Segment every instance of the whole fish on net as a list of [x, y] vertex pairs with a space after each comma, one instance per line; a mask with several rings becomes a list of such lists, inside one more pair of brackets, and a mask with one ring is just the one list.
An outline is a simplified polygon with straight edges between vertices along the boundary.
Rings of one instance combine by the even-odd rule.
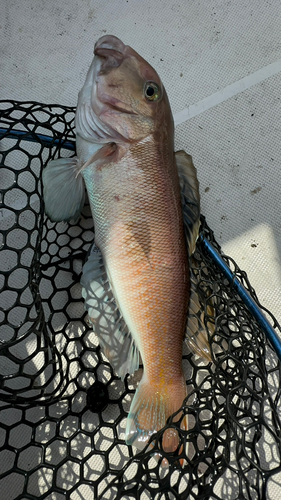
[[[186, 384], [182, 367], [182, 341], [185, 336], [190, 349], [210, 361], [212, 360], [204, 319], [195, 290], [196, 275], [190, 276], [189, 259], [194, 250], [200, 224], [200, 202], [198, 181], [191, 157], [183, 151], [174, 153], [174, 123], [167, 95], [158, 74], [147, 62], [130, 47], [114, 36], [105, 35], [95, 45], [94, 58], [79, 96], [76, 114], [76, 144], [77, 156], [73, 158], [60, 158], [49, 163], [43, 173], [45, 211], [53, 221], [77, 219], [84, 204], [86, 186], [95, 227], [95, 239], [84, 267], [81, 281], [85, 305], [102, 349], [118, 376], [123, 379], [128, 374], [133, 374], [139, 367], [139, 354], [143, 363], [143, 375], [135, 393], [127, 420], [126, 442], [142, 449], [153, 434], [164, 426], [168, 417], [180, 408], [186, 396]], [[164, 451], [176, 451], [179, 441], [176, 429], [167, 429], [163, 438]], [[187, 429], [187, 419], [183, 418], [181, 425]]]

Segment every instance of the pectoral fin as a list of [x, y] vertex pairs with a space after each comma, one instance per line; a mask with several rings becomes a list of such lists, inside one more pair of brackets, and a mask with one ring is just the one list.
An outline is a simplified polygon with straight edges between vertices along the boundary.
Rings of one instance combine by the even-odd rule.
[[111, 156], [117, 151], [117, 144], [110, 142], [101, 147], [97, 145], [97, 149], [94, 153], [84, 164], [75, 157], [71, 158], [59, 158], [48, 163], [42, 174], [43, 184], [43, 194], [45, 205], [45, 212], [52, 221], [69, 221], [78, 217], [83, 207], [85, 199], [85, 187], [83, 177], [80, 173], [95, 162], [99, 162], [101, 165], [111, 160]]
[[43, 186], [43, 194], [45, 205], [45, 212], [52, 221], [69, 221], [78, 217], [83, 207], [85, 199], [85, 188], [82, 176], [77, 176], [80, 167], [77, 157], [71, 158], [59, 158], [48, 163], [42, 174]]
[[87, 261], [83, 267], [83, 274], [81, 280], [82, 290], [82, 294], [85, 300], [85, 306], [88, 311], [89, 317], [93, 326], [94, 332], [98, 335], [101, 347], [103, 352], [110, 362], [116, 373], [124, 380], [126, 373], [133, 374], [139, 367], [139, 352], [134, 340], [119, 310], [113, 295], [104, 265], [101, 253], [95, 244], [93, 246]]

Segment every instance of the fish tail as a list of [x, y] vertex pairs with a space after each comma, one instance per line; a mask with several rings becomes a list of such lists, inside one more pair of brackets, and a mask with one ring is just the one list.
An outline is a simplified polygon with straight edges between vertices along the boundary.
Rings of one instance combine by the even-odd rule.
[[[183, 378], [168, 385], [153, 384], [146, 380], [142, 379], [135, 393], [127, 420], [126, 433], [126, 443], [135, 446], [140, 449], [143, 449], [152, 435], [164, 427], [168, 418], [175, 412], [180, 409], [186, 396], [186, 384], [183, 376]], [[178, 447], [179, 441], [178, 431], [174, 428], [168, 428], [163, 435], [163, 449], [167, 452], [174, 452]], [[181, 429], [187, 429], [187, 418], [183, 417], [181, 424]], [[180, 412], [172, 421], [177, 421], [182, 417]]]

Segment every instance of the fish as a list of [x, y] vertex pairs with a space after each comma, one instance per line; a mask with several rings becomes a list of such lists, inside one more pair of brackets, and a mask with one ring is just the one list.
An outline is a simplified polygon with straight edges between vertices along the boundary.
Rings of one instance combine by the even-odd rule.
[[[196, 170], [190, 156], [183, 151], [174, 152], [174, 122], [167, 94], [160, 78], [154, 68], [129, 46], [113, 35], [105, 35], [95, 43], [94, 57], [79, 95], [75, 119], [77, 156], [70, 158], [61, 158], [51, 161], [43, 171], [44, 200], [46, 213], [52, 221], [76, 220], [84, 205], [86, 187], [94, 223], [95, 235], [81, 278], [82, 293], [93, 329], [98, 335], [102, 350], [121, 379], [139, 369], [140, 357], [143, 365], [143, 374], [133, 398], [126, 424], [126, 443], [143, 450], [153, 434], [164, 427], [168, 418], [180, 409], [187, 395], [186, 383], [182, 365], [182, 352], [184, 336], [193, 351], [211, 361], [211, 354], [203, 323], [194, 329], [194, 320], [188, 321], [187, 316], [195, 318], [200, 306], [190, 287], [189, 259], [194, 251], [200, 224], [200, 196]], [[163, 449], [168, 452], [175, 452], [180, 444], [176, 429], [168, 429], [163, 436]], [[189, 424], [184, 416], [180, 426], [186, 430]]]

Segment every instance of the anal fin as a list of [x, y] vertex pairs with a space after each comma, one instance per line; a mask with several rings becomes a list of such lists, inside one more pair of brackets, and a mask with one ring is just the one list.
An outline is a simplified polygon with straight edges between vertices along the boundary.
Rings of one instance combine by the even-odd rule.
[[119, 310], [113, 295], [103, 262], [102, 255], [95, 243], [92, 247], [87, 261], [83, 267], [83, 274], [81, 279], [82, 291], [82, 295], [85, 301], [85, 308], [87, 309], [94, 331], [98, 336], [103, 353], [107, 357], [116, 373], [123, 380], [127, 373], [132, 374], [139, 368], [139, 351], [133, 338]]

